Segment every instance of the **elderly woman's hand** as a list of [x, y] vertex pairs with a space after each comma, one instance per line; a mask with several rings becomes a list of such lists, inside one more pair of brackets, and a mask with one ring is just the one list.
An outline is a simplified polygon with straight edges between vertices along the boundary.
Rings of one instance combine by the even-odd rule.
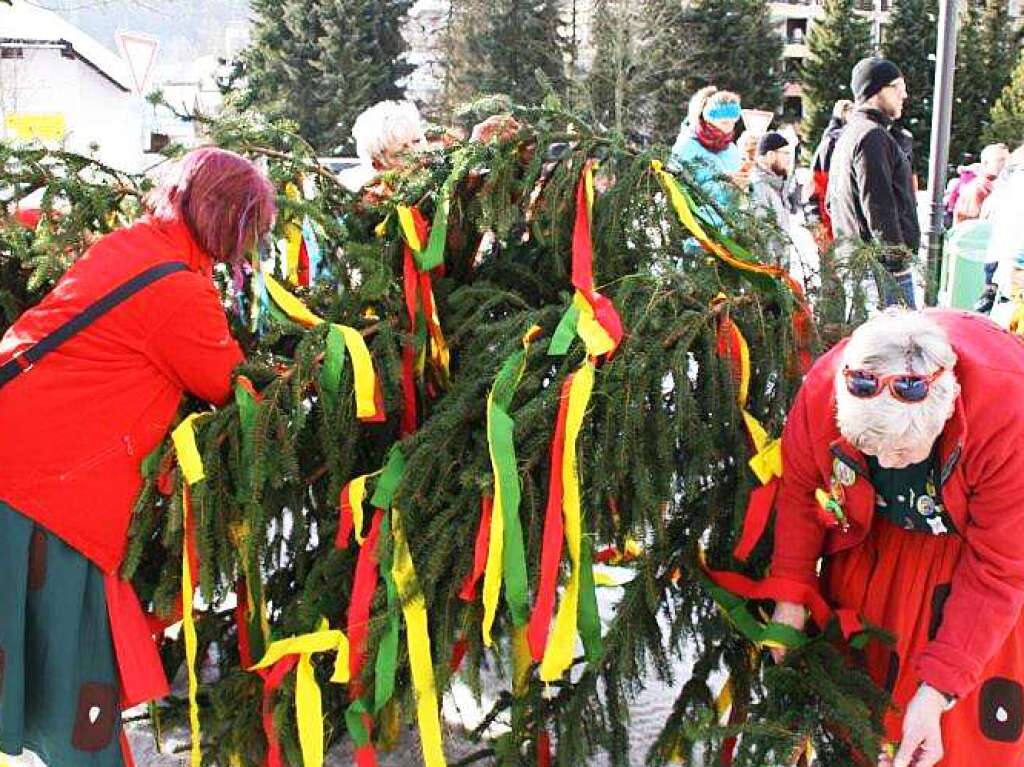
[[931, 767], [939, 762], [944, 755], [941, 727], [941, 717], [948, 704], [943, 694], [926, 684], [922, 684], [908, 705], [903, 722], [902, 741], [893, 763], [893, 767]]
[[[789, 626], [801, 632], [806, 624], [807, 612], [803, 605], [791, 602], [779, 601], [776, 605], [772, 618], [773, 622]], [[781, 663], [786, 655], [786, 648], [771, 648], [771, 654], [776, 663]]]

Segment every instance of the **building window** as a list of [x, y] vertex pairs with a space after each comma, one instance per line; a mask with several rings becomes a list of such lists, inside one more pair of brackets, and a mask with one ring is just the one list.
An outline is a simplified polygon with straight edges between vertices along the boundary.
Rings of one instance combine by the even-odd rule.
[[24, 50], [22, 47], [8, 46], [0, 47], [0, 59], [24, 59]]

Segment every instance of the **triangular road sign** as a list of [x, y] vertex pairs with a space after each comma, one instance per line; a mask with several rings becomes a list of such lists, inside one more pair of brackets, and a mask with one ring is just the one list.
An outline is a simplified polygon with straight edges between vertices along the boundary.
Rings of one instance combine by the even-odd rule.
[[159, 45], [159, 41], [156, 37], [141, 33], [118, 31], [117, 36], [117, 41], [123, 57], [127, 62], [137, 94], [144, 94], [149, 85]]

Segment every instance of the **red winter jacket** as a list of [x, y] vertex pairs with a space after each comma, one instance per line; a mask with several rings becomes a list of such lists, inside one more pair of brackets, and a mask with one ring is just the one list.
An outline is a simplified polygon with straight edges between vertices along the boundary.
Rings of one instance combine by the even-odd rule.
[[[919, 677], [941, 691], [963, 696], [976, 686], [987, 662], [997, 652], [1018, 620], [1024, 598], [1024, 369], [1024, 343], [980, 315], [952, 310], [928, 310], [928, 315], [944, 328], [958, 357], [955, 372], [962, 390], [953, 414], [940, 438], [943, 502], [966, 545], [955, 574], [939, 632], [914, 662]], [[866, 537], [875, 514], [874, 492], [863, 456], [840, 436], [835, 417], [834, 381], [845, 341], [816, 362], [805, 381], [790, 412], [783, 436], [783, 477], [778, 497], [772, 575], [817, 586], [817, 559], [857, 545]], [[815, 489], [828, 489], [835, 459], [845, 462], [858, 473], [855, 485], [846, 489], [845, 512], [851, 524], [848, 532], [823, 527], [816, 512]]]
[[231, 372], [242, 359], [241, 351], [230, 335], [224, 311], [212, 281], [212, 260], [197, 246], [184, 224], [144, 219], [99, 241], [73, 265], [42, 303], [24, 313], [0, 340], [0, 365], [115, 288], [153, 265], [170, 261], [184, 262], [191, 271], [171, 274], [146, 287], [0, 389], [0, 498], [61, 538], [108, 573], [114, 572], [122, 561], [133, 504], [142, 484], [140, 464], [165, 436], [186, 391], [217, 405], [229, 398]]

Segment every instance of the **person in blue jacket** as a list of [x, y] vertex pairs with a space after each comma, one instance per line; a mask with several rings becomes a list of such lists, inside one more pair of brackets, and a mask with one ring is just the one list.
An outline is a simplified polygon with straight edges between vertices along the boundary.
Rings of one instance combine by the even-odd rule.
[[683, 123], [671, 153], [669, 167], [677, 170], [684, 166], [690, 169], [696, 182], [707, 191], [715, 202], [724, 207], [735, 205], [737, 192], [747, 187], [750, 168], [746, 166], [734, 139], [736, 125], [741, 116], [740, 97], [732, 92], [719, 90], [714, 86], [708, 86], [695, 93], [690, 102], [687, 119]]

